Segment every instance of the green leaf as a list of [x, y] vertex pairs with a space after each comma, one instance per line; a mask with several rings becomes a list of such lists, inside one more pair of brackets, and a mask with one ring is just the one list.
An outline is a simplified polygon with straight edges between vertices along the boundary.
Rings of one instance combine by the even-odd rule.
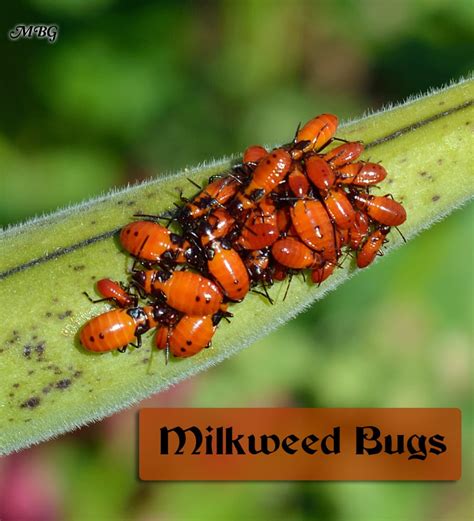
[[[104, 277], [125, 281], [131, 262], [118, 247], [116, 232], [138, 212], [158, 214], [177, 201], [177, 186], [189, 194], [194, 191], [186, 177], [202, 184], [209, 176], [228, 169], [231, 160], [224, 159], [112, 193], [6, 230], [1, 233], [0, 294], [3, 315], [0, 336], [0, 357], [2, 372], [0, 387], [0, 453], [6, 454], [111, 414], [218, 362], [242, 349], [292, 317], [357, 271], [349, 261], [319, 288], [296, 277], [286, 300], [281, 300], [287, 284], [276, 284], [270, 291], [276, 302], [273, 307], [258, 295], [250, 294], [243, 303], [231, 307], [235, 317], [230, 324], [224, 323], [218, 330], [212, 347], [191, 358], [164, 363], [163, 353], [152, 353], [152, 333], [146, 334], [142, 350], [130, 349], [126, 354], [110, 353], [100, 355], [84, 352], [77, 340], [78, 330], [88, 319], [108, 309], [108, 305], [93, 305], [82, 295], [83, 291], [93, 292], [94, 281]], [[339, 130], [338, 137], [364, 141], [368, 145], [364, 158], [383, 162], [390, 175], [382, 187], [405, 205], [409, 218], [401, 230], [407, 239], [466, 202], [473, 192], [469, 155], [473, 123], [473, 80], [466, 81], [350, 123]], [[391, 233], [389, 250], [403, 242], [396, 233]]]

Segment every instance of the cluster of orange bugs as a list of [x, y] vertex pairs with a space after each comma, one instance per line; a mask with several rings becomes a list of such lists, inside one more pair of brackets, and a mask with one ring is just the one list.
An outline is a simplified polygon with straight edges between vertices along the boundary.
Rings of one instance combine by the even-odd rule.
[[[208, 347], [220, 321], [233, 316], [228, 310], [228, 303], [241, 302], [250, 291], [258, 292], [273, 304], [267, 288], [274, 283], [309, 269], [312, 282], [319, 284], [326, 280], [342, 262], [343, 255], [353, 254], [358, 268], [369, 266], [381, 251], [391, 229], [405, 223], [405, 209], [389, 195], [375, 195], [371, 193], [388, 174], [381, 164], [358, 160], [364, 149], [362, 142], [350, 142], [334, 138], [339, 120], [332, 114], [323, 114], [314, 118], [297, 131], [292, 142], [270, 151], [261, 146], [251, 146], [244, 153], [243, 160], [228, 173], [210, 178], [206, 186], [174, 211], [161, 216], [135, 216], [141, 218], [128, 224], [120, 232], [120, 244], [135, 260], [128, 287], [105, 278], [96, 285], [104, 300], [113, 301], [117, 307], [90, 320], [80, 331], [80, 341], [86, 349], [97, 352], [126, 349], [129, 344], [141, 346], [141, 334], [156, 327], [155, 345], [174, 357], [189, 357]], [[159, 223], [165, 218], [169, 220], [166, 227]], [[169, 230], [172, 222], [179, 234]], [[333, 147], [327, 147], [337, 141], [343, 142]]]

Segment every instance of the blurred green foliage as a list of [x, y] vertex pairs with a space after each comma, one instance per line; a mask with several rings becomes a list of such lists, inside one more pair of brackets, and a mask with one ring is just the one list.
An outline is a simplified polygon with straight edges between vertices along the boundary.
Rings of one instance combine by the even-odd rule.
[[[10, 224], [123, 184], [238, 151], [255, 142], [272, 143], [288, 139], [297, 123], [325, 110], [349, 118], [469, 73], [472, 66], [474, 11], [469, 0], [341, 0], [335, 1], [243, 0], [211, 1], [23, 0], [0, 7], [0, 225]], [[472, 210], [463, 210], [350, 282], [279, 331], [228, 362], [153, 399], [146, 405], [209, 406], [454, 406], [463, 408], [466, 439], [472, 435], [472, 328]], [[471, 505], [472, 460], [467, 459], [463, 479], [457, 484], [387, 483], [345, 483], [143, 484], [136, 480], [133, 412], [129, 411], [97, 425], [23, 453], [25, 459], [36, 453], [45, 474], [64, 495], [56, 504], [56, 516], [79, 521], [93, 519], [223, 519], [360, 520], [468, 519]], [[53, 22], [61, 28], [55, 45], [41, 40], [8, 41], [6, 35], [17, 23]]]

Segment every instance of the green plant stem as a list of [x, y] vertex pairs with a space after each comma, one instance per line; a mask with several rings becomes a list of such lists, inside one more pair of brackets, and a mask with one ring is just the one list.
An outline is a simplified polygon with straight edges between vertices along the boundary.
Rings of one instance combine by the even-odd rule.
[[[0, 453], [6, 454], [104, 417], [215, 364], [242, 349], [292, 317], [357, 271], [349, 261], [319, 288], [294, 278], [288, 299], [281, 300], [287, 284], [275, 284], [270, 291], [276, 303], [272, 306], [258, 295], [249, 295], [245, 302], [231, 307], [236, 318], [219, 328], [212, 347], [193, 358], [172, 361], [166, 366], [161, 352], [152, 355], [152, 334], [146, 334], [142, 350], [131, 349], [125, 354], [111, 353], [100, 355], [85, 352], [77, 342], [77, 331], [88, 319], [108, 309], [107, 305], [92, 305], [81, 293], [86, 290], [91, 293], [95, 280], [105, 277], [126, 281], [130, 260], [118, 247], [115, 233], [137, 213], [157, 214], [171, 207], [177, 199], [177, 186], [189, 194], [194, 192], [186, 177], [202, 184], [209, 176], [226, 170], [232, 163], [228, 160], [222, 160], [127, 188], [6, 230], [1, 234], [0, 291], [2, 326], [0, 333], [0, 357], [2, 372], [0, 387]], [[401, 229], [407, 239], [466, 202], [473, 194], [472, 173], [469, 154], [473, 124], [473, 81], [464, 82], [348, 124], [338, 132], [338, 137], [364, 141], [368, 146], [363, 158], [382, 162], [390, 174], [382, 189], [402, 201], [407, 210], [408, 220]], [[401, 238], [392, 232], [388, 250], [401, 244]]]

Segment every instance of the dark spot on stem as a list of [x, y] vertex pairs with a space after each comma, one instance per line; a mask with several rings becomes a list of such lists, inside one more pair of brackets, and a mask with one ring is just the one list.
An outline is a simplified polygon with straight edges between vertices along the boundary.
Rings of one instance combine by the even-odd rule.
[[422, 177], [423, 177], [427, 175], [427, 172], [425, 171], [423, 171], [418, 174]]
[[38, 343], [34, 348], [38, 360], [41, 359], [44, 353], [45, 349], [45, 341], [42, 341]]
[[40, 398], [36, 396], [33, 396], [28, 399], [19, 406], [22, 408], [27, 408], [32, 409], [37, 407], [40, 403]]
[[76, 271], [81, 271], [85, 269], [85, 265], [77, 265], [73, 267], [73, 270]]
[[68, 317], [72, 316], [73, 312], [71, 310], [67, 310], [57, 315], [60, 320], [63, 320]]
[[72, 383], [70, 379], [63, 379], [59, 381], [58, 381], [55, 386], [58, 390], [59, 389], [63, 390], [68, 388], [71, 384]]
[[435, 195], [432, 197], [432, 201], [435, 202], [439, 200], [440, 198], [440, 196], [439, 195]]

